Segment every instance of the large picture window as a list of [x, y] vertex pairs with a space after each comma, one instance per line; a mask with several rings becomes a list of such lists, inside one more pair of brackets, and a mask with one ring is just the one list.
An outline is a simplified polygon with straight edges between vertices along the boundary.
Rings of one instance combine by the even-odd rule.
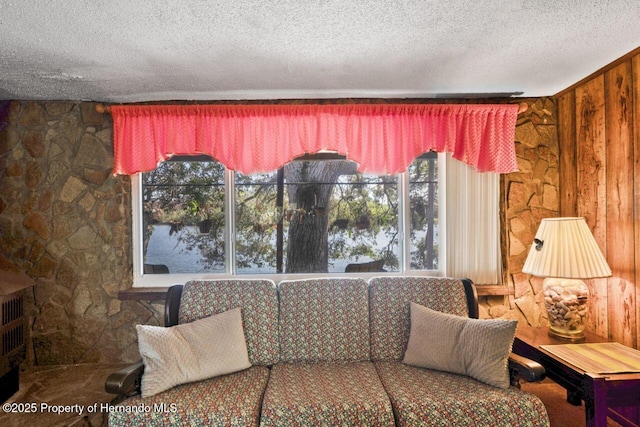
[[[169, 105], [111, 106], [114, 123], [114, 174], [132, 174], [134, 286], [163, 286], [201, 278], [270, 274], [274, 280], [295, 274], [315, 275], [356, 272], [432, 274], [471, 278], [476, 284], [494, 284], [502, 282], [500, 240], [506, 238], [500, 224], [500, 174], [518, 171], [513, 141], [519, 106], [514, 104], [355, 104], [291, 105], [286, 104], [222, 105]], [[206, 159], [173, 157], [174, 153], [211, 156]], [[342, 153], [345, 157], [323, 155], [328, 152]], [[347, 160], [357, 162], [358, 175]], [[397, 174], [393, 176], [365, 175], [379, 173]], [[300, 153], [317, 153], [300, 159]], [[264, 175], [260, 171], [279, 169]], [[436, 154], [418, 155], [433, 150]]]
[[138, 259], [143, 276], [158, 283], [165, 280], [165, 275], [200, 275], [303, 274], [344, 273], [348, 271], [399, 272], [410, 270], [438, 270], [439, 237], [438, 228], [438, 159], [436, 153], [427, 153], [416, 159], [406, 173], [393, 176], [358, 174], [356, 164], [338, 156], [313, 156], [295, 160], [273, 173], [245, 175], [228, 171], [219, 163], [208, 158], [196, 157], [173, 158], [160, 164], [154, 171], [140, 175], [141, 242]]

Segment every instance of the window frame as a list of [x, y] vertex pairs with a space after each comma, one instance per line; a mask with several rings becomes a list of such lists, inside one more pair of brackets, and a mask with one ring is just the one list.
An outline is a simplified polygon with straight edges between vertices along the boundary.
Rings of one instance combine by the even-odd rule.
[[[236, 247], [235, 234], [235, 210], [234, 171], [225, 168], [225, 252], [226, 260], [224, 273], [191, 273], [145, 274], [143, 268], [144, 259], [143, 246], [142, 176], [140, 172], [131, 176], [132, 229], [133, 271], [133, 288], [166, 287], [191, 280], [234, 279], [247, 279], [266, 278], [278, 283], [283, 280], [344, 276], [349, 277], [400, 276], [409, 274], [427, 276], [443, 276], [444, 266], [444, 254], [446, 254], [446, 212], [444, 198], [446, 191], [446, 183], [444, 177], [445, 153], [437, 153], [438, 179], [437, 189], [439, 197], [438, 209], [439, 233], [438, 243], [440, 256], [437, 270], [413, 270], [410, 266], [411, 261], [409, 231], [405, 225], [410, 224], [409, 191], [410, 178], [408, 171], [397, 174], [397, 180], [399, 199], [398, 205], [399, 229], [399, 253], [401, 261], [398, 272], [368, 272], [347, 273], [343, 272], [323, 273], [297, 273], [237, 274], [235, 270], [235, 251]], [[322, 160], [324, 153], [307, 159]]]

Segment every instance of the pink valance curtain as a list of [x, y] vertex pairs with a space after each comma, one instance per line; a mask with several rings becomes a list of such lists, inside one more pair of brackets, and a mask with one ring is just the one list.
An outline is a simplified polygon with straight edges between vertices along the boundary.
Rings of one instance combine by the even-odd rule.
[[454, 104], [403, 104], [279, 105], [179, 105], [111, 106], [114, 123], [114, 174], [131, 174], [153, 170], [162, 161], [174, 155], [209, 155], [230, 169], [248, 174], [275, 170], [296, 157], [325, 150], [335, 151], [358, 163], [360, 172], [394, 174], [405, 170], [418, 155], [428, 151], [451, 152], [453, 157], [483, 172], [509, 173], [517, 170], [514, 139], [518, 105]]

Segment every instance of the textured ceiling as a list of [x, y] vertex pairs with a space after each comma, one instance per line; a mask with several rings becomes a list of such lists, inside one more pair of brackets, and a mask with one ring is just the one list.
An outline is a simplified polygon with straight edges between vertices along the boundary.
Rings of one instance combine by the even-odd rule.
[[170, 1], [132, 0], [0, 0], [0, 99], [87, 100], [110, 102], [129, 102], [155, 100], [190, 100], [371, 97], [449, 97], [473, 94], [521, 93], [525, 96], [542, 96], [555, 94], [630, 51], [640, 46], [640, 0], [331, 0], [174, 0]]

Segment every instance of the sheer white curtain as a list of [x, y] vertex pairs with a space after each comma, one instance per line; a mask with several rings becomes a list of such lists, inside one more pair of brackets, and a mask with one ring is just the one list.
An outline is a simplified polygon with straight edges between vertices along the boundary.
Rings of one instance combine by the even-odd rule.
[[500, 188], [499, 175], [495, 173], [478, 173], [471, 167], [452, 158], [450, 154], [446, 154], [444, 175], [445, 195], [445, 237], [446, 247], [444, 263], [444, 274], [451, 277], [469, 277], [475, 284], [502, 284], [500, 244], [499, 202]]

